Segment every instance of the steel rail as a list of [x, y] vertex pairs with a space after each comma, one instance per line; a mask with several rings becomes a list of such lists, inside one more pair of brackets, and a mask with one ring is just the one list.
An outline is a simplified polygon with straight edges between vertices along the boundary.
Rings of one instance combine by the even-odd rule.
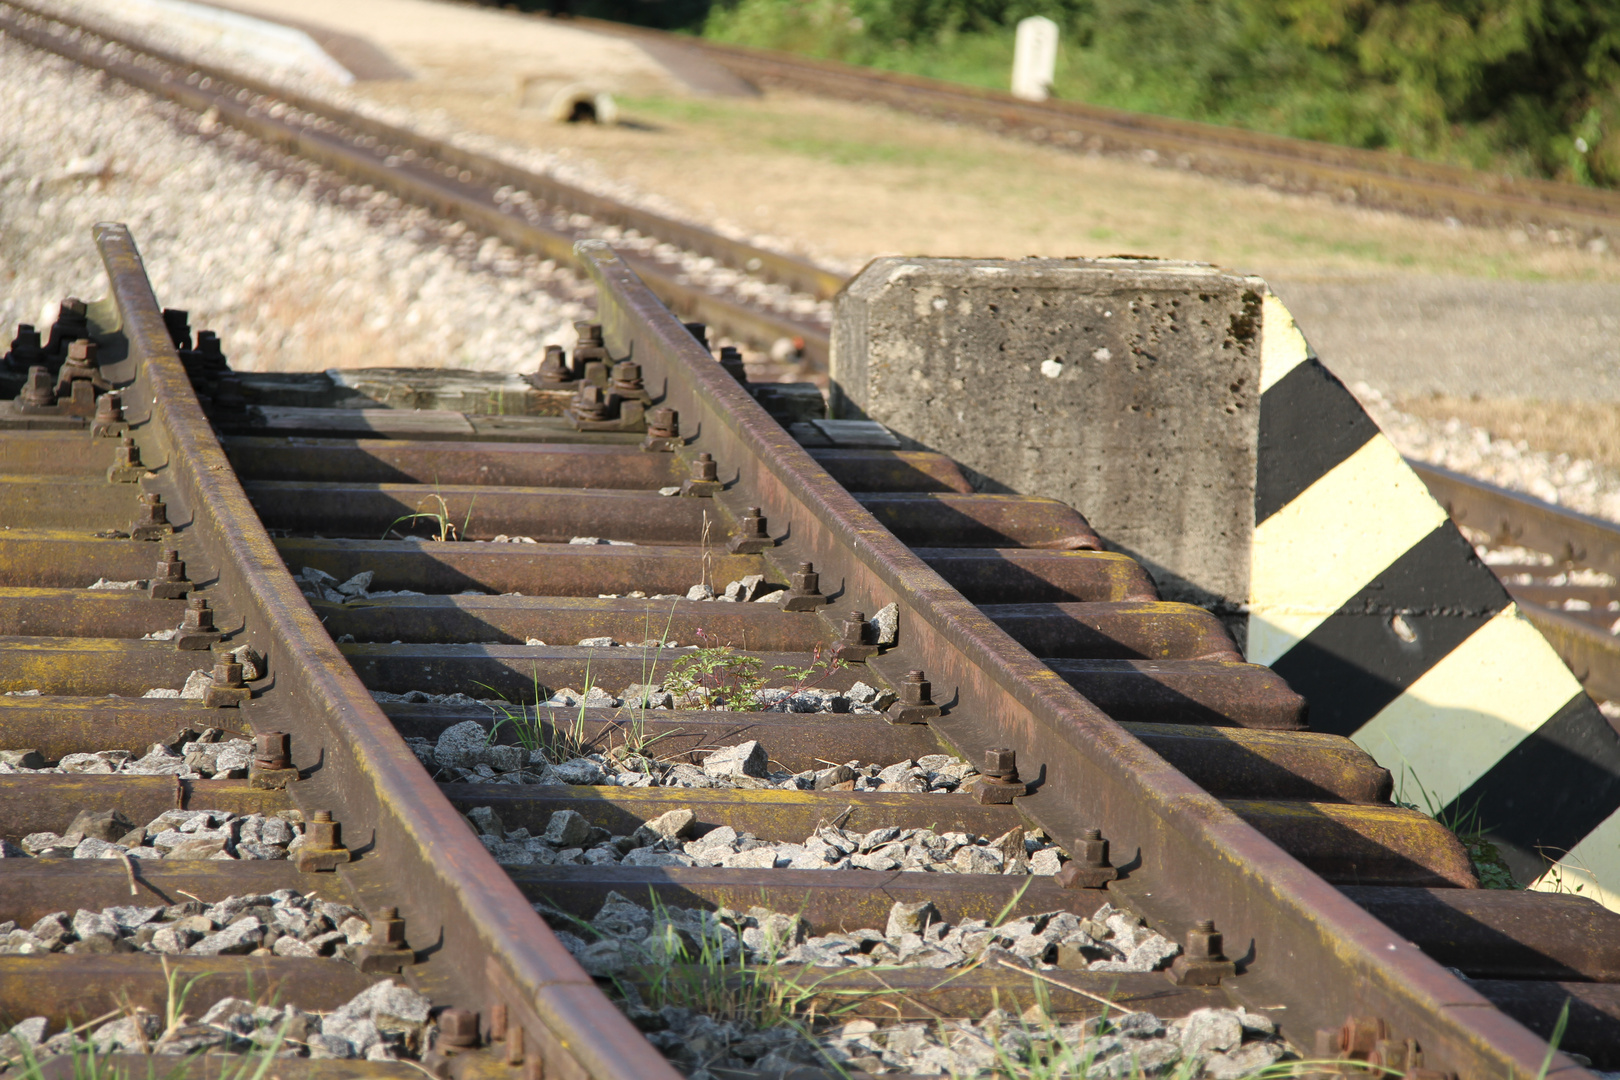
[[1221, 175], [1237, 175], [1287, 189], [1302, 185], [1338, 195], [1352, 190], [1358, 202], [1430, 214], [1448, 211], [1483, 221], [1537, 221], [1612, 233], [1620, 222], [1620, 192], [1534, 178], [1513, 177], [1400, 155], [1062, 100], [1026, 101], [1005, 92], [825, 60], [707, 40], [590, 18], [570, 17], [566, 21], [602, 32], [696, 51], [745, 80], [861, 102], [878, 102], [905, 111], [966, 122], [998, 132], [1073, 149], [1150, 150], [1186, 167]]
[[[99, 27], [79, 26], [62, 15], [21, 0], [0, 2], [0, 30], [27, 44], [97, 70], [199, 114], [213, 110], [222, 123], [358, 182], [370, 184], [548, 259], [573, 265], [575, 234], [548, 227], [499, 194], [504, 188], [528, 192], [547, 206], [657, 238], [736, 269], [820, 299], [830, 298], [844, 282], [840, 276], [800, 258], [732, 239], [703, 228], [608, 198], [544, 175], [298, 92], [124, 38]], [[638, 273], [674, 311], [765, 349], [781, 338], [802, 340], [806, 359], [825, 368], [829, 334], [823, 326], [707, 290], [652, 258], [626, 254]], [[51, 23], [69, 28], [69, 34], [51, 32]]]
[[[599, 312], [609, 350], [669, 379], [668, 403], [701, 423], [704, 446], [736, 481], [735, 490], [717, 498], [763, 503], [772, 521], [788, 523], [789, 536], [770, 556], [783, 564], [812, 560], [844, 595], [899, 605], [900, 644], [868, 665], [894, 683], [906, 668], [923, 668], [954, 704], [948, 715], [931, 723], [959, 747], [1012, 746], [1044, 781], [1020, 808], [1071, 851], [1085, 829], [1101, 827], [1133, 870], [1118, 889], [1159, 927], [1181, 929], [1204, 917], [1227, 929], [1227, 941], [1247, 942], [1253, 961], [1233, 992], [1254, 1003], [1286, 1001], [1292, 1031], [1335, 1028], [1345, 1015], [1373, 1013], [1386, 1019], [1395, 1038], [1416, 1038], [1430, 1063], [1468, 1077], [1532, 1075], [1549, 1055], [1545, 1042], [1495, 1008], [1477, 991], [1350, 901], [1174, 768], [1031, 655], [872, 518], [689, 336], [606, 243], [583, 242], [580, 253], [599, 288]], [[1547, 1075], [1585, 1075], [1572, 1060], [1557, 1054]]]
[[[1569, 510], [1423, 462], [1408, 462], [1456, 523], [1487, 534], [1495, 544], [1525, 547], [1552, 556], [1558, 566], [1589, 568], [1620, 578], [1620, 525]], [[1593, 697], [1620, 702], [1620, 636], [1547, 603], [1548, 597], [1511, 582], [1507, 586], [1528, 619], [1544, 634]], [[1602, 595], [1620, 596], [1612, 587], [1598, 590]], [[1550, 590], [1554, 598], [1562, 591], [1573, 594], [1580, 590]]]
[[[678, 1075], [610, 1002], [549, 932], [518, 888], [481, 845], [431, 780], [323, 628], [286, 569], [211, 428], [170, 337], [135, 245], [124, 225], [100, 224], [94, 231], [131, 355], [139, 365], [138, 390], [151, 393], [153, 441], [160, 440], [168, 463], [165, 473], [194, 517], [192, 527], [219, 561], [220, 584], [241, 600], [247, 622], [241, 636], [268, 657], [276, 690], [289, 697], [296, 745], [320, 747], [313, 774], [291, 788], [300, 805], [331, 807], [355, 850], [371, 853], [339, 871], [356, 894], [399, 908], [412, 929], [413, 945], [444, 958], [438, 997], [506, 1005], [512, 1031], [525, 1031], [530, 1053], [546, 1063], [546, 1075], [630, 1078]], [[524, 1038], [508, 1034], [509, 1059], [522, 1064]]]

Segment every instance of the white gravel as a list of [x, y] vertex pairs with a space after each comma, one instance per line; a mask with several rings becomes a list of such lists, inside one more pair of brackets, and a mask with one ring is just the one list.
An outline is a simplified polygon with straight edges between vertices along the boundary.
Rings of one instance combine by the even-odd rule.
[[292, 163], [226, 128], [204, 138], [181, 110], [48, 55], [0, 37], [0, 195], [0, 330], [8, 342], [16, 322], [40, 323], [42, 308], [71, 293], [91, 298], [105, 291], [89, 228], [96, 221], [122, 221], [132, 229], [161, 304], [191, 310], [194, 328], [218, 328], [233, 367], [242, 370], [318, 369], [341, 366], [442, 366], [521, 371], [537, 366], [545, 345], [572, 343], [571, 322], [588, 314], [590, 291], [570, 273], [366, 189], [344, 184], [301, 163]]
[[1427, 420], [1400, 411], [1385, 396], [1367, 383], [1357, 382], [1350, 388], [1402, 455], [1436, 465], [1588, 515], [1620, 522], [1620, 474], [1588, 460], [1534, 450], [1525, 442], [1493, 437], [1489, 432], [1454, 419], [1443, 422]]

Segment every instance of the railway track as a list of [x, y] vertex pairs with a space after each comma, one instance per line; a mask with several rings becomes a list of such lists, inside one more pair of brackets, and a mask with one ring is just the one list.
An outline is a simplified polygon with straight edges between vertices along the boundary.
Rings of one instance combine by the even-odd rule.
[[661, 50], [690, 50], [756, 84], [865, 103], [880, 103], [899, 110], [966, 124], [1069, 150], [1132, 154], [1142, 160], [1268, 185], [1281, 190], [1322, 192], [1341, 200], [1428, 216], [1454, 216], [1473, 222], [1538, 224], [1577, 230], [1585, 235], [1612, 234], [1620, 220], [1620, 193], [1541, 179], [1507, 176], [1379, 152], [1061, 100], [1030, 102], [999, 91], [725, 43], [588, 18], [568, 18], [569, 23], [646, 42]]
[[1620, 526], [1580, 514], [1434, 466], [1413, 462], [1412, 466], [1455, 521], [1486, 551], [1486, 558], [1531, 621], [1545, 635], [1595, 699], [1609, 702], [1620, 701], [1620, 641], [1613, 629], [1620, 620], [1620, 592], [1615, 579], [1620, 573]]
[[[49, 1033], [117, 1010], [159, 1042], [172, 989], [163, 959], [209, 1008], [227, 995], [300, 1008], [294, 1043], [338, 1055], [379, 1047], [366, 1069], [457, 1075], [644, 1077], [675, 1075], [639, 1024], [688, 1071], [708, 1052], [656, 1006], [669, 978], [715, 976], [680, 952], [649, 984], [649, 956], [621, 939], [655, 921], [693, 952], [722, 907], [753, 953], [810, 937], [761, 976], [871, 1035], [845, 1071], [890, 1071], [901, 1058], [885, 1033], [1037, 1003], [1060, 1023], [1123, 1008], [1175, 1019], [1242, 1006], [1309, 1055], [1421, 1076], [1534, 1075], [1565, 1000], [1573, 1004], [1562, 1047], [1615, 1066], [1620, 920], [1580, 897], [1481, 890], [1459, 841], [1430, 818], [1389, 804], [1390, 777], [1348, 740], [1308, 732], [1305, 704], [1268, 670], [1246, 664], [1207, 611], [1159, 601], [1142, 567], [1100, 546], [1080, 515], [1051, 499], [970, 494], [952, 462], [937, 455], [798, 443], [604, 243], [582, 244], [602, 320], [570, 358], [551, 354], [520, 394], [505, 379], [443, 373], [461, 407], [431, 409], [432, 377], [373, 370], [352, 382], [230, 372], [217, 340], [158, 307], [127, 230], [96, 227], [112, 295], [12, 341], [0, 417], [1, 734], [9, 770], [0, 777], [0, 920], [16, 923], [0, 962], [0, 1018], [45, 1017]], [[592, 977], [648, 995], [622, 1012]], [[228, 1003], [222, 1016], [246, 1043], [256, 1017]], [[822, 1067], [764, 1053], [756, 1038], [754, 1066]], [[333, 1068], [303, 1057], [276, 1065], [295, 1074]], [[1085, 929], [1105, 900], [1126, 919]], [[888, 962], [829, 970], [853, 951]], [[210, 1047], [221, 1037], [194, 1025], [175, 1030]], [[1557, 1076], [1586, 1075], [1566, 1057], [1552, 1058]]]

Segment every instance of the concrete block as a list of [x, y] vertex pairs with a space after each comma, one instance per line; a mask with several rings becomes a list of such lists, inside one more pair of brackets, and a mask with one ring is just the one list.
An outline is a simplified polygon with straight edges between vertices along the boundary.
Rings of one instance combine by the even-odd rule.
[[1057, 498], [1079, 509], [1112, 549], [1134, 556], [1150, 570], [1165, 596], [1234, 612], [1248, 599], [1259, 421], [1263, 281], [1198, 264], [1133, 258], [1025, 260], [886, 258], [872, 262], [837, 298], [831, 357], [832, 414], [841, 419], [871, 419], [889, 426], [907, 448], [936, 450], [957, 460], [978, 491], [1036, 494]]

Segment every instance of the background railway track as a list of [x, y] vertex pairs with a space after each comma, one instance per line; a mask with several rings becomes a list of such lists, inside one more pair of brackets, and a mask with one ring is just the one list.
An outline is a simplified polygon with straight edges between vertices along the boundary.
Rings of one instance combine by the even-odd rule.
[[[580, 249], [598, 287], [604, 344], [519, 398], [498, 378], [473, 410], [465, 373], [451, 375], [462, 409], [388, 408], [387, 393], [319, 385], [306, 376], [238, 376], [153, 300], [126, 232], [97, 229], [116, 300], [56, 328], [57, 349], [83, 331], [106, 351], [77, 371], [121, 386], [146, 473], [107, 475], [117, 443], [69, 417], [9, 408], [3, 568], [14, 622], [0, 652], [5, 689], [0, 724], [8, 748], [49, 755], [137, 748], [183, 724], [288, 731], [298, 779], [277, 790], [244, 781], [8, 774], [4, 839], [64, 828], [68, 811], [121, 809], [132, 823], [167, 808], [333, 812], [349, 848], [333, 877], [306, 873], [312, 840], [290, 860], [44, 859], [6, 864], [0, 919], [127, 904], [129, 882], [166, 902], [283, 887], [347, 902], [385, 925], [384, 906], [399, 910], [412, 963], [398, 975], [441, 1007], [476, 1010], [486, 1051], [455, 1053], [442, 1033], [467, 1031], [463, 1014], [437, 1021], [451, 1073], [507, 1062], [544, 1075], [657, 1076], [668, 1068], [542, 927], [534, 902], [567, 928], [628, 917], [609, 891], [686, 908], [774, 908], [813, 935], [885, 928], [894, 902], [929, 902], [946, 922], [1062, 911], [1089, 916], [1105, 898], [1191, 948], [1174, 983], [1162, 972], [1090, 971], [1083, 949], [1046, 975], [1058, 1019], [1082, 1017], [1110, 995], [1173, 1018], [1201, 1007], [1239, 1005], [1274, 1016], [1298, 1047], [1368, 1059], [1471, 1076], [1539, 1068], [1553, 1021], [1566, 996], [1576, 1000], [1568, 1046], [1606, 1063], [1614, 1040], [1615, 918], [1580, 898], [1479, 890], [1457, 839], [1424, 816], [1389, 805], [1389, 777], [1347, 740], [1301, 732], [1304, 704], [1265, 669], [1245, 665], [1208, 612], [1159, 602], [1140, 566], [1098, 547], [1081, 517], [1052, 500], [968, 494], [953, 464], [935, 455], [797, 445], [603, 244]], [[666, 646], [554, 643], [699, 639], [699, 629], [771, 664], [803, 668], [837, 648], [853, 663], [815, 677], [858, 704], [855, 680], [902, 695], [887, 714], [730, 711], [538, 707], [559, 686], [646, 684]], [[150, 577], [160, 542], [92, 534], [134, 531], [144, 494], [163, 495], [191, 592], [213, 604], [216, 625], [266, 658], [235, 710], [182, 699], [127, 700], [149, 681], [182, 682], [201, 653], [136, 634], [172, 623], [182, 603], [130, 590], [86, 591], [91, 580]], [[80, 953], [3, 957], [6, 1013], [66, 1021], [105, 1005], [81, 989], [113, 966], [157, 1008], [164, 984], [151, 956]], [[216, 958], [218, 987], [273, 980], [296, 1005], [322, 1010], [382, 974], [329, 958], [252, 954]], [[972, 1017], [1034, 989], [1028, 967], [987, 964], [945, 978], [913, 966], [896, 973], [925, 1014]], [[713, 779], [711, 750], [757, 741], [795, 783], [738, 761], [728, 788], [584, 784], [578, 770], [637, 773], [655, 736], [670, 758]], [[988, 771], [951, 794], [915, 789], [932, 768], [906, 767], [875, 791], [824, 763], [914, 761], [957, 752]], [[761, 578], [788, 602], [738, 604], [678, 598], [705, 571], [713, 583]], [[858, 843], [885, 828], [955, 834], [950, 873], [906, 872], [922, 834]], [[633, 419], [637, 375], [686, 433], [645, 449]], [[1226, 931], [1233, 963], [1197, 955], [1203, 919]], [[546, 760], [521, 743], [522, 730], [559, 758], [590, 738], [613, 755]], [[1073, 857], [1059, 875], [995, 872], [1011, 863], [1056, 869], [1047, 837]], [[880, 650], [871, 616], [893, 604], [896, 641]], [[458, 766], [445, 734], [473, 725]], [[74, 366], [41, 357], [52, 388]], [[597, 377], [621, 397], [598, 415]], [[853, 844], [831, 859], [808, 839]], [[568, 543], [577, 535], [629, 540], [631, 545]], [[1063, 961], [1057, 937], [1032, 956]], [[909, 671], [926, 670], [936, 711]]]

